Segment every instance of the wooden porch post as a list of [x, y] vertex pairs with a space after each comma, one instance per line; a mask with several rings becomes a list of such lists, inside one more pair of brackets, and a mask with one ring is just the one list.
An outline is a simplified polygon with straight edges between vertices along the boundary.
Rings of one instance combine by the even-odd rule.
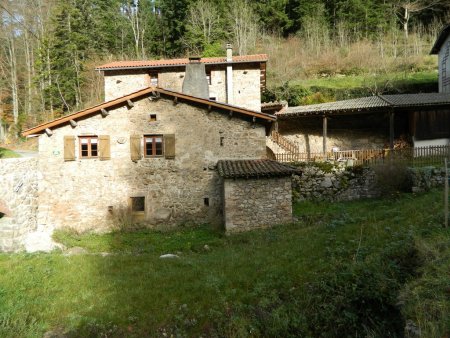
[[394, 119], [395, 115], [394, 112], [390, 112], [389, 119], [390, 130], [389, 141], [389, 146], [391, 150], [394, 148]]
[[327, 152], [327, 117], [325, 114], [323, 117], [323, 150], [324, 158]]

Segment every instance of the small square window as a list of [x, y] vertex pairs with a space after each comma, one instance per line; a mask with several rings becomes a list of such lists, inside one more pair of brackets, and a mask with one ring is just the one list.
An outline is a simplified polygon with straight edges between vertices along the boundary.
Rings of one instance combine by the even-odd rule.
[[150, 78], [150, 82], [151, 86], [156, 86], [154, 87], [158, 86], [158, 73], [156, 72], [152, 72], [149, 74]]
[[145, 197], [131, 197], [131, 211], [134, 212], [145, 212]]
[[150, 114], [149, 117], [149, 122], [156, 122], [157, 120], [157, 115], [155, 114]]
[[217, 101], [217, 98], [215, 97], [210, 97], [209, 99], [212, 101]]
[[98, 156], [98, 137], [96, 136], [81, 136], [80, 138], [79, 136], [80, 154], [80, 158], [97, 158]]
[[161, 135], [145, 135], [144, 138], [144, 153], [145, 157], [156, 157], [163, 156], [164, 152], [163, 145], [163, 136]]
[[211, 75], [211, 71], [210, 69], [206, 69], [206, 77], [208, 85], [211, 85], [212, 84]]

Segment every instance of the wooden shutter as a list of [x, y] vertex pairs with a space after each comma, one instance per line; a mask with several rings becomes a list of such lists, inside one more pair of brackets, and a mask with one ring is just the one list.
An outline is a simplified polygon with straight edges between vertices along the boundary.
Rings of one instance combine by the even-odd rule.
[[169, 135], [164, 135], [164, 154], [166, 159], [171, 159], [175, 158], [175, 135], [173, 134], [167, 134]]
[[75, 136], [64, 136], [64, 161], [74, 161], [75, 159]]
[[100, 160], [109, 160], [111, 159], [110, 146], [110, 136], [108, 135], [101, 135], [98, 137], [99, 141], [99, 156]]
[[136, 161], [141, 159], [141, 138], [143, 138], [139, 135], [131, 135], [130, 140], [130, 147], [131, 159], [132, 161]]

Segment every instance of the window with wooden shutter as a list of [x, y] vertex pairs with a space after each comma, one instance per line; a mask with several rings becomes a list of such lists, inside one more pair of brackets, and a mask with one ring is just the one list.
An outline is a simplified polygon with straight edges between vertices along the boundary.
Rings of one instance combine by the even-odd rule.
[[110, 146], [110, 136], [108, 135], [101, 135], [97, 138], [99, 138], [99, 156], [100, 160], [109, 160], [111, 159]]
[[132, 135], [130, 138], [130, 147], [131, 159], [132, 161], [136, 161], [141, 159], [141, 136], [139, 135]]
[[74, 161], [75, 159], [75, 137], [73, 136], [64, 136], [64, 161]]
[[166, 134], [168, 135], [164, 135], [164, 152], [165, 158], [170, 159], [176, 158], [175, 157], [175, 135], [173, 134]]

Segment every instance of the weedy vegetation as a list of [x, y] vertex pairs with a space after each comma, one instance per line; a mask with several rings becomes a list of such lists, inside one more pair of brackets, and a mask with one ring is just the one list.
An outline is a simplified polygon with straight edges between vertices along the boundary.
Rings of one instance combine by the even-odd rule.
[[[420, 331], [423, 337], [440, 337], [450, 333], [450, 304], [448, 279], [450, 262], [450, 230], [442, 227], [442, 191], [435, 190], [422, 195], [402, 194], [389, 198], [341, 203], [320, 203], [304, 202], [294, 205], [296, 222], [268, 229], [227, 236], [204, 225], [168, 231], [141, 230], [132, 232], [121, 230], [108, 234], [82, 234], [58, 231], [54, 238], [68, 247], [83, 247], [88, 253], [69, 256], [64, 252], [0, 255], [0, 337], [41, 337], [44, 333], [63, 334], [68, 337], [141, 337], [145, 336], [270, 337], [401, 337]], [[160, 259], [160, 254], [174, 253], [180, 258]]]

